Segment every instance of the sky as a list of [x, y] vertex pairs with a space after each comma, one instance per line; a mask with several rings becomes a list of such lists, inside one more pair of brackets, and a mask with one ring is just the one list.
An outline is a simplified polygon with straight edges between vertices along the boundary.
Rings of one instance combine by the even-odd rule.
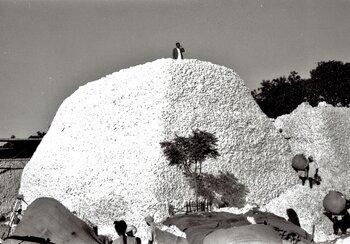
[[244, 81], [251, 90], [258, 88], [261, 81], [287, 75], [295, 69], [303, 78], [309, 78], [309, 71], [317, 66], [317, 62], [332, 60], [350, 62], [350, 0], [160, 0], [0, 0], [0, 138], [7, 138], [13, 135], [17, 137], [27, 137], [39, 131], [47, 131], [61, 103], [80, 86], [122, 69], [163, 58], [170, 58], [172, 50], [178, 40], [186, 50], [184, 58], [204, 60], [233, 69]]

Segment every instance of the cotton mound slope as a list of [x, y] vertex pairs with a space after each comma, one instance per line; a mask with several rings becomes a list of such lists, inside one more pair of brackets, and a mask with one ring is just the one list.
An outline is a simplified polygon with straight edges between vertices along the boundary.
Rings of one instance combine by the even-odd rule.
[[286, 208], [293, 208], [298, 213], [302, 227], [311, 233], [312, 225], [316, 225], [316, 241], [323, 241], [334, 238], [333, 234], [332, 223], [327, 217], [322, 214], [324, 210], [322, 203], [323, 199], [330, 190], [342, 191], [349, 199], [350, 195], [349, 179], [350, 171], [349, 159], [350, 161], [350, 108], [345, 108], [333, 107], [324, 103], [320, 103], [318, 107], [313, 108], [305, 102], [290, 114], [281, 116], [276, 119], [275, 123], [276, 129], [283, 129], [282, 135], [286, 137], [291, 137], [289, 141], [294, 155], [296, 154], [303, 153], [308, 156], [312, 155], [320, 167], [319, 174], [322, 178], [321, 186], [315, 186], [310, 190], [307, 181], [305, 186], [297, 185], [290, 189], [267, 205], [268, 210], [278, 215], [287, 217], [285, 211]]
[[207, 160], [202, 167], [204, 172], [218, 173], [219, 170], [232, 172], [249, 190], [247, 201], [263, 204], [276, 197], [296, 182], [297, 179], [289, 166], [290, 150], [288, 143], [276, 132], [276, 128], [257, 106], [244, 83], [235, 72], [230, 69], [207, 62], [192, 60], [177, 61], [170, 59], [161, 59], [117, 72], [101, 79], [82, 86], [62, 103], [47, 134], [24, 170], [20, 190], [29, 202], [41, 196], [49, 196], [59, 200], [71, 210], [76, 210], [81, 217], [90, 219], [93, 223], [98, 224], [101, 231], [113, 233], [112, 224], [115, 219], [122, 218], [136, 226], [140, 235], [144, 235], [144, 216], [153, 213], [157, 222], [166, 216], [168, 212], [166, 203], [171, 203], [177, 208], [182, 207], [184, 200], [193, 199], [193, 193], [179, 169], [168, 166], [159, 143], [166, 140], [171, 140], [176, 135], [187, 136], [195, 129], [204, 130], [215, 134], [219, 141], [218, 149], [221, 155], [217, 160]]

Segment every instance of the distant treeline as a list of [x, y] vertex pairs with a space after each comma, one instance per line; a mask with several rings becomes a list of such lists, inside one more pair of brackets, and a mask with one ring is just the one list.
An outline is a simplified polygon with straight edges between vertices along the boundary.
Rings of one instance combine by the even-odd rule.
[[251, 92], [254, 98], [264, 113], [271, 118], [275, 118], [281, 115], [290, 113], [299, 105], [303, 102], [307, 102], [312, 106], [317, 106], [319, 102], [324, 101], [335, 106], [349, 107], [350, 103], [350, 63], [346, 63], [332, 60], [334, 61], [320, 62], [318, 63], [316, 68], [311, 70], [309, 79], [302, 79], [296, 71], [292, 71], [288, 77], [284, 76], [270, 80], [264, 80], [260, 83], [261, 87]]

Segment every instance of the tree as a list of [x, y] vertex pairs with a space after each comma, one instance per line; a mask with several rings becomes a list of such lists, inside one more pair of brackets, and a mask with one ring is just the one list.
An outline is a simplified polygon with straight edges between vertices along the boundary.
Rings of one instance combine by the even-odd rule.
[[263, 112], [270, 118], [275, 118], [283, 114], [289, 113], [295, 109], [301, 102], [303, 102], [306, 96], [305, 81], [301, 79], [297, 72], [292, 71], [288, 77], [283, 76], [272, 80], [262, 80], [261, 87], [256, 90], [253, 90], [251, 94], [254, 98]]
[[37, 130], [36, 135], [32, 135], [27, 138], [43, 138], [46, 134], [46, 132], [42, 132], [38, 131]]
[[335, 106], [350, 106], [350, 63], [345, 63], [332, 60], [334, 61], [320, 62], [318, 63], [316, 68], [310, 71], [310, 79], [301, 79], [297, 72], [293, 71], [287, 78], [284, 76], [271, 80], [263, 80], [261, 83], [261, 87], [252, 91], [252, 95], [263, 112], [270, 118], [275, 118], [281, 115], [290, 113], [300, 104], [305, 101], [309, 102], [310, 105], [317, 106], [319, 102], [324, 101]]
[[212, 158], [216, 159], [219, 155], [219, 153], [216, 147], [218, 139], [214, 135], [210, 133], [205, 131], [201, 131], [197, 129], [197, 130], [192, 131], [192, 135], [188, 137], [183, 137], [175, 135], [175, 138], [171, 141], [165, 141], [160, 143], [161, 147], [163, 150], [164, 154], [169, 162], [169, 165], [178, 167], [183, 170], [184, 175], [187, 177], [193, 177], [195, 185], [196, 200], [198, 203], [198, 191], [197, 182], [199, 177], [202, 173], [202, 164], [206, 158]]
[[319, 62], [316, 68], [310, 71], [310, 88], [308, 94], [308, 100], [312, 106], [316, 106], [318, 102], [323, 100], [332, 105], [349, 106], [350, 102], [350, 63], [345, 64], [342, 62], [332, 60], [334, 61], [323, 62]]

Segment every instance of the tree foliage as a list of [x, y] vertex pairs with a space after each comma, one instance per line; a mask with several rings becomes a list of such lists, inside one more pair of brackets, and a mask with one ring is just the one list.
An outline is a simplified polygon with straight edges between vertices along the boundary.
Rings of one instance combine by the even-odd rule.
[[350, 63], [345, 63], [338, 61], [329, 61], [327, 62], [319, 62], [317, 67], [310, 71], [311, 78], [310, 81], [310, 88], [308, 96], [311, 105], [316, 105], [321, 99], [332, 105], [349, 106], [350, 102]]
[[316, 68], [310, 71], [310, 79], [303, 79], [293, 70], [288, 77], [283, 76], [272, 80], [263, 80], [261, 83], [261, 87], [252, 91], [252, 95], [264, 113], [271, 118], [275, 118], [281, 115], [290, 113], [301, 103], [305, 101], [309, 102], [311, 106], [316, 106], [320, 101], [324, 101], [335, 106], [349, 106], [350, 102], [350, 63], [345, 63], [338, 61], [330, 61], [326, 62], [319, 62]]
[[37, 135], [32, 135], [27, 138], [43, 138], [46, 134], [46, 132], [37, 131], [36, 134]]
[[198, 190], [197, 183], [198, 177], [202, 172], [202, 164], [206, 158], [212, 158], [216, 159], [219, 155], [218, 149], [216, 148], [218, 139], [214, 135], [210, 133], [205, 131], [201, 131], [197, 129], [197, 130], [192, 131], [192, 135], [188, 137], [184, 137], [176, 135], [174, 139], [170, 141], [165, 141], [160, 143], [161, 147], [163, 150], [165, 156], [169, 162], [169, 165], [179, 167], [187, 177], [193, 177], [195, 185], [195, 190], [197, 201], [198, 199]]
[[297, 72], [292, 71], [287, 79], [285, 76], [274, 79], [272, 81], [268, 80], [264, 80], [261, 84], [261, 87], [256, 90], [252, 91], [252, 95], [264, 113], [269, 117], [275, 118], [283, 114], [289, 113], [297, 107], [301, 103], [302, 103], [305, 97], [304, 86], [305, 81], [301, 79]]
[[201, 165], [203, 161], [207, 158], [216, 158], [220, 155], [216, 147], [218, 139], [214, 135], [210, 133], [205, 131], [201, 131], [197, 129], [192, 132], [193, 134], [188, 137], [184, 137], [176, 135], [174, 139], [170, 141], [161, 142], [160, 144], [163, 149], [164, 154], [169, 162], [169, 166], [176, 166], [185, 171], [186, 173], [191, 174], [197, 171], [201, 172]]

